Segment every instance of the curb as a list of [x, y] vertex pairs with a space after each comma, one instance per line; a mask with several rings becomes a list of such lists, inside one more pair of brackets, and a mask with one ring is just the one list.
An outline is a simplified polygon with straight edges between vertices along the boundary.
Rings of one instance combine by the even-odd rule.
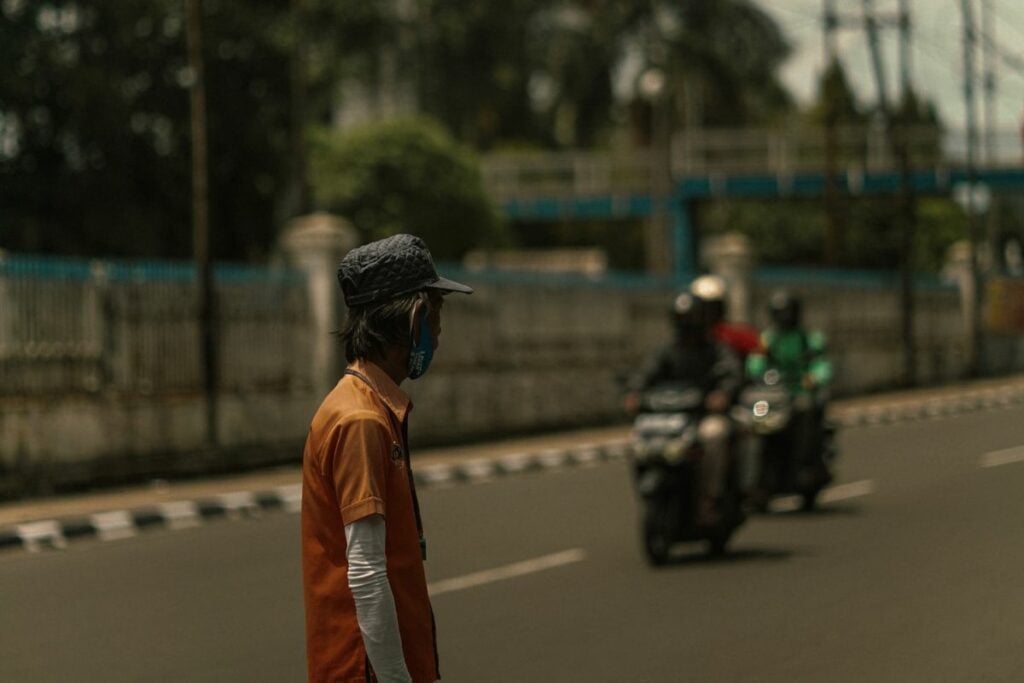
[[43, 548], [64, 549], [72, 540], [97, 539], [105, 541], [134, 537], [142, 531], [159, 528], [176, 529], [195, 527], [210, 519], [227, 518], [258, 517], [265, 511], [299, 512], [301, 497], [301, 483], [261, 492], [237, 491], [195, 500], [172, 501], [130, 510], [125, 509], [105, 511], [78, 518], [42, 520], [18, 524], [8, 528], [0, 529], [0, 550], [18, 548], [32, 552]]
[[[35, 552], [44, 548], [63, 549], [71, 542], [84, 539], [115, 540], [133, 537], [144, 531], [161, 528], [173, 530], [194, 527], [215, 519], [253, 518], [272, 511], [299, 512], [301, 502], [301, 484], [293, 484], [266, 491], [236, 491], [194, 500], [173, 501], [139, 508], [104, 511], [81, 517], [32, 521], [0, 529], [0, 550], [19, 549]], [[481, 483], [515, 475], [577, 467], [590, 467], [627, 458], [630, 439], [620, 439], [536, 452], [517, 453], [491, 458], [481, 457], [455, 463], [423, 465], [414, 472], [416, 485], [425, 488], [444, 488], [462, 484]], [[912, 399], [869, 407], [842, 409], [829, 418], [842, 427], [871, 427], [942, 418], [979, 411], [1024, 404], [1024, 386], [972, 390], [940, 398]]]
[[592, 466], [610, 461], [624, 459], [628, 453], [630, 439], [616, 439], [600, 443], [581, 445], [563, 449], [550, 449], [533, 453], [516, 453], [493, 458], [478, 458], [457, 463], [426, 465], [420, 467], [413, 473], [417, 486], [437, 488], [463, 483], [479, 483], [507, 476], [563, 468]]
[[[0, 529], [0, 551], [15, 549], [37, 552], [43, 549], [64, 549], [72, 541], [91, 539], [110, 541], [133, 537], [144, 531], [160, 528], [174, 530], [195, 527], [215, 519], [256, 518], [268, 511], [299, 512], [301, 504], [301, 484], [293, 484], [266, 491], [237, 491], [194, 500], [173, 501], [132, 509], [109, 510], [85, 516], [27, 522]], [[477, 483], [501, 477], [561, 468], [593, 466], [601, 463], [626, 458], [629, 440], [619, 439], [598, 444], [581, 445], [566, 449], [551, 449], [534, 453], [511, 454], [492, 459], [480, 458], [453, 464], [425, 465], [414, 472], [416, 485], [426, 488], [441, 488], [460, 483]]]
[[972, 390], [944, 397], [913, 399], [875, 406], [842, 410], [829, 419], [844, 427], [864, 427], [890, 425], [900, 423], [943, 418], [997, 408], [1004, 408], [1024, 403], [1024, 387], [1000, 387], [987, 389]]

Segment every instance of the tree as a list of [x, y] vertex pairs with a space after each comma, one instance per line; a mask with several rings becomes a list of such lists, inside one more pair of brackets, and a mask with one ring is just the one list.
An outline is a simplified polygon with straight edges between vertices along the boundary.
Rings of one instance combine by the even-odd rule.
[[11, 142], [0, 158], [0, 203], [4, 214], [2, 243], [13, 249], [75, 253], [187, 253], [189, 229], [189, 186], [186, 162], [188, 101], [181, 83], [186, 71], [181, 9], [162, 0], [131, 0], [122, 3], [82, 2], [3, 3], [0, 27], [0, 58], [8, 67], [0, 71], [0, 113]]
[[[43, 0], [0, 3], [0, 56], [7, 68], [0, 70], [0, 141], [0, 245], [15, 250], [81, 254], [187, 258], [191, 253], [190, 208], [188, 75], [182, 0]], [[203, 5], [210, 169], [211, 251], [216, 259], [259, 259], [271, 250], [285, 213], [281, 203], [291, 176], [289, 131], [293, 122], [290, 57], [298, 39], [307, 42], [308, 59], [303, 72], [309, 103], [298, 124], [327, 119], [337, 71], [386, 34], [381, 13], [384, 0], [349, 3], [303, 0], [300, 32], [293, 32], [289, 4], [280, 0], [206, 0]]]
[[473, 247], [497, 246], [505, 242], [503, 227], [483, 188], [480, 173], [472, 153], [465, 147], [457, 144], [435, 123], [425, 120], [392, 120], [365, 126], [347, 133], [325, 130], [314, 136], [311, 152], [312, 181], [318, 201], [327, 208], [349, 219], [367, 241], [402, 232], [415, 234], [425, 238], [436, 258], [457, 260]]
[[866, 124], [867, 118], [858, 102], [840, 62], [834, 61], [826, 68], [819, 81], [818, 98], [807, 113], [807, 118], [811, 123], [822, 126], [831, 123], [835, 125], [860, 126]]
[[528, 31], [531, 19], [546, 3], [542, 0], [506, 0], [500, 4], [475, 0], [418, 0], [415, 20], [418, 27], [417, 42], [419, 97], [423, 113], [440, 121], [460, 140], [479, 149], [486, 149], [503, 140], [537, 140], [543, 138], [530, 104], [529, 83], [534, 59], [528, 49]]
[[685, 120], [686, 125], [702, 127], [732, 126], [766, 122], [792, 111], [792, 99], [779, 81], [778, 70], [790, 53], [790, 48], [779, 27], [770, 16], [748, 0], [721, 0], [714, 2], [684, 0], [670, 3], [655, 3], [654, 21], [667, 17], [657, 31], [667, 44], [666, 67], [670, 74], [669, 83], [676, 83], [675, 97], [690, 100], [689, 108], [694, 112], [694, 120]]

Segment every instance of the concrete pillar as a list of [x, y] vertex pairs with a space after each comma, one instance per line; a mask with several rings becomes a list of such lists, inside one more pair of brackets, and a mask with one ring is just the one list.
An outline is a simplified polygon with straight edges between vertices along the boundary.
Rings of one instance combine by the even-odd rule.
[[282, 238], [282, 244], [291, 264], [306, 273], [312, 329], [311, 358], [311, 380], [317, 395], [324, 395], [334, 386], [341, 370], [341, 356], [337, 341], [331, 334], [340, 329], [341, 293], [336, 274], [339, 263], [345, 254], [357, 245], [359, 239], [354, 229], [343, 219], [326, 213], [314, 213], [291, 220]]
[[954, 282], [959, 290], [962, 319], [965, 356], [968, 361], [975, 356], [975, 337], [973, 330], [975, 315], [975, 309], [978, 299], [975, 292], [976, 281], [972, 274], [970, 246], [966, 240], [961, 240], [951, 245], [948, 250], [945, 263], [942, 272], [944, 279]]
[[728, 288], [728, 304], [729, 318], [736, 322], [751, 323], [753, 319], [752, 303], [753, 295], [753, 286], [752, 277], [754, 260], [752, 247], [747, 237], [739, 233], [727, 233], [707, 239], [704, 250], [704, 259], [710, 272], [723, 278]]

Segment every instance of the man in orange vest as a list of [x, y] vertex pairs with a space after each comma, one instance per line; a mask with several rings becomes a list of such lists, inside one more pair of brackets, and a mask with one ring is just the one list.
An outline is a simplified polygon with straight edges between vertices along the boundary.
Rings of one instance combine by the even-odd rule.
[[343, 260], [337, 274], [349, 312], [341, 336], [349, 366], [313, 416], [304, 452], [301, 527], [308, 677], [311, 682], [344, 682], [432, 683], [440, 678], [434, 622], [424, 570], [426, 544], [409, 457], [408, 434], [409, 396], [399, 387], [405, 379], [420, 378], [429, 367], [440, 336], [443, 295], [452, 292], [472, 293], [471, 287], [438, 276], [425, 242], [411, 235], [398, 235], [353, 249]]

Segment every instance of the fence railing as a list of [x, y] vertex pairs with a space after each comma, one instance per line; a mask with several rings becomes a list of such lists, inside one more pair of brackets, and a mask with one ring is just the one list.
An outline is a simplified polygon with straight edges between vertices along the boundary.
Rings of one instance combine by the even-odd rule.
[[[0, 395], [21, 395], [113, 392], [144, 395], [194, 393], [202, 389], [198, 320], [198, 292], [194, 268], [187, 264], [119, 262], [9, 256], [0, 260]], [[214, 269], [219, 388], [223, 391], [269, 390], [288, 391], [310, 386], [308, 355], [297, 351], [309, 343], [309, 318], [304, 275], [290, 270], [223, 266]]]
[[[796, 127], [777, 129], [711, 129], [675, 132], [668, 148], [657, 150], [537, 152], [497, 153], [485, 156], [481, 165], [485, 184], [492, 197], [499, 201], [533, 197], [590, 196], [649, 193], [663, 181], [658, 177], [670, 169], [673, 178], [701, 175], [732, 174], [756, 174], [787, 175], [804, 172], [821, 172], [830, 162], [838, 173], [896, 169], [897, 164], [882, 126], [838, 128], [830, 143], [822, 128]], [[966, 134], [962, 131], [941, 131], [933, 127], [915, 127], [905, 131], [910, 160], [918, 168], [937, 169], [966, 162]], [[1018, 130], [1000, 130], [987, 145], [978, 145], [977, 162], [987, 167], [1024, 167], [1024, 147]]]

